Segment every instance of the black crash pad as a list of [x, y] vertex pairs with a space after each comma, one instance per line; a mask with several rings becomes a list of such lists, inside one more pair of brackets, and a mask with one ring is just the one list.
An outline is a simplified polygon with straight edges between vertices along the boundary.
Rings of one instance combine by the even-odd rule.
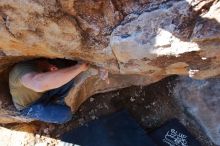
[[182, 124], [176, 119], [172, 119], [167, 122], [162, 126], [154, 131], [150, 134], [151, 138], [158, 144], [156, 145], [163, 146], [201, 146], [201, 144], [196, 140], [194, 136], [192, 136]]
[[107, 116], [104, 117], [90, 122], [84, 126], [73, 129], [70, 131], [62, 135], [61, 138], [62, 141], [75, 144], [82, 146], [156, 146], [149, 136], [144, 131], [129, 114], [126, 110], [121, 112], [115, 113], [113, 115]]

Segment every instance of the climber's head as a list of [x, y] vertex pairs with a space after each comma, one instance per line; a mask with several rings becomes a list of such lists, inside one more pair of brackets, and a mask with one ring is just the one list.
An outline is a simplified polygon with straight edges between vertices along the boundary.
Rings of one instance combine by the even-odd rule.
[[38, 59], [35, 61], [37, 65], [38, 68], [44, 72], [53, 71], [59, 70], [58, 69], [58, 67], [54, 64], [53, 64], [47, 59], [41, 58], [43, 59]]

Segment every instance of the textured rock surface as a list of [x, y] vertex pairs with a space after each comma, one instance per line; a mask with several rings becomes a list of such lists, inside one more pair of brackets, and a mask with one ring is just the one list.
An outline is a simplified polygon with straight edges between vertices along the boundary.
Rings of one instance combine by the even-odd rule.
[[190, 78], [182, 77], [183, 78], [179, 78], [179, 80], [175, 88], [174, 88], [176, 99], [177, 97], [180, 101], [180, 102], [184, 107], [187, 112], [191, 114], [191, 116], [195, 118], [195, 119], [202, 127], [205, 132], [212, 140], [216, 145], [220, 145], [220, 114], [219, 116], [220, 108], [219, 109], [220, 101], [220, 79], [218, 78], [214, 79], [202, 80], [194, 80]]
[[[48, 136], [41, 136], [38, 134], [35, 135], [36, 132], [38, 128], [38, 126], [33, 124], [20, 124], [22, 125], [12, 126], [12, 128], [8, 129], [1, 127], [0, 128], [1, 131], [0, 136], [0, 145], [5, 146], [44, 146], [64, 146], [65, 144], [59, 140], [47, 137]], [[47, 133], [48, 129], [43, 130]], [[67, 142], [66, 145], [68, 145]]]
[[[194, 76], [196, 78], [205, 78], [210, 76], [219, 75], [219, 70], [215, 67], [207, 67], [214, 65], [219, 66], [218, 54], [219, 56], [218, 45], [215, 43], [219, 43], [218, 39], [219, 31], [219, 25], [218, 21], [219, 13], [217, 14], [219, 3], [214, 5], [208, 13], [203, 16], [197, 16], [198, 12], [193, 9], [191, 5], [185, 1], [173, 2], [171, 0], [170, 5], [165, 4], [162, 8], [148, 12], [144, 12], [139, 15], [132, 14], [126, 17], [132, 17], [132, 20], [127, 23], [118, 26], [111, 35], [110, 45], [114, 53], [118, 60], [120, 71], [121, 73], [140, 74], [146, 74], [154, 76], [159, 75], [163, 75], [178, 74]], [[216, 55], [211, 56], [212, 52]], [[200, 25], [206, 25], [203, 27]]]
[[[68, 97], [65, 101], [74, 109], [74, 104], [73, 99], [77, 97], [84, 99], [93, 94], [120, 88], [132, 85], [146, 85], [173, 74], [184, 75], [200, 79], [202, 79], [216, 76], [220, 74], [220, 51], [219, 47], [220, 43], [220, 2], [212, 0], [125, 0], [52, 0], [0, 0], [0, 71], [7, 70], [13, 64], [21, 60], [39, 57], [58, 58], [63, 58], [87, 61], [97, 67], [107, 69], [110, 73], [110, 84], [108, 85], [97, 76], [97, 71], [91, 72], [90, 71], [78, 77], [77, 84], [72, 97]], [[0, 121], [11, 122], [15, 122], [17, 119], [10, 119], [17, 114], [12, 114], [13, 109], [8, 108], [11, 103], [9, 102], [1, 108], [3, 112], [2, 117]], [[9, 94], [0, 96], [3, 102], [10, 99]]]
[[97, 93], [101, 93], [126, 87], [133, 85], [144, 85], [152, 83], [156, 81], [154, 78], [146, 77], [148, 76], [134, 75], [128, 75], [110, 74], [109, 77], [109, 84], [105, 81], [101, 79], [100, 78], [96, 69], [91, 69], [86, 72], [76, 77], [75, 81], [75, 85], [74, 87], [66, 98], [66, 102], [72, 109], [72, 111], [76, 111], [79, 107], [79, 105], [89, 97]]
[[[215, 0], [203, 1], [187, 1], [183, 0], [177, 1], [172, 0], [168, 1], [147, 1], [121, 0], [116, 2], [111, 0], [105, 1], [101, 0], [97, 1], [58, 0], [60, 1], [51, 0], [47, 1], [37, 0], [22, 0], [18, 1], [14, 0], [2, 0], [0, 3], [0, 9], [1, 33], [0, 38], [1, 58], [4, 59], [14, 57], [12, 60], [18, 57], [41, 57], [39, 56], [55, 58], [56, 57], [74, 59], [82, 59], [101, 67], [107, 68], [110, 72], [128, 74], [145, 74], [155, 76], [155, 74], [161, 75], [178, 74], [188, 74], [189, 69], [194, 69], [196, 65], [198, 70], [202, 71], [196, 76], [207, 77], [208, 75], [201, 72], [208, 69], [203, 69], [202, 66], [207, 66], [207, 63], [215, 63], [218, 53], [217, 47], [218, 39], [218, 21], [219, 17], [218, 8], [218, 4], [213, 4], [213, 8], [207, 13], [202, 11], [208, 10]], [[209, 54], [215, 51], [214, 56], [207, 56], [204, 54]], [[208, 27], [201, 27], [201, 23]], [[201, 60], [194, 61], [194, 57]], [[201, 45], [198, 42], [206, 42]], [[181, 69], [178, 70], [179, 63]], [[207, 59], [205, 62], [202, 57]], [[193, 51], [198, 52], [193, 54]]]

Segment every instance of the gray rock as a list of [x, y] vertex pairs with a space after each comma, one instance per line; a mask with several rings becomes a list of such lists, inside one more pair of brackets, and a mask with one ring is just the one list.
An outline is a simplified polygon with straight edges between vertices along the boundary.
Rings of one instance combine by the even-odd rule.
[[205, 132], [207, 135], [215, 144], [220, 145], [220, 92], [220, 78], [211, 79], [203, 80], [195, 80], [190, 78], [184, 77], [180, 77], [174, 89], [174, 94], [186, 111], [195, 119]]

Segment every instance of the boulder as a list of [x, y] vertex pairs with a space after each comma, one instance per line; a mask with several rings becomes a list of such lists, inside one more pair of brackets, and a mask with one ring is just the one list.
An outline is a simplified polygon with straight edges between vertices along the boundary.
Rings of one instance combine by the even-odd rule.
[[[76, 86], [71, 95], [66, 98], [66, 103], [74, 110], [75, 106], [75, 99], [79, 98], [83, 101], [94, 94], [122, 88], [133, 85], [147, 85], [160, 80], [165, 77], [172, 75], [183, 75], [198, 79], [204, 79], [220, 75], [220, 28], [220, 2], [215, 0], [200, 0], [196, 1], [192, 0], [142, 0], [138, 1], [134, 0], [92, 0], [88, 1], [84, 0], [8, 0], [0, 0], [0, 71], [2, 74], [2, 82], [1, 86], [7, 87], [7, 74], [13, 64], [19, 61], [42, 57], [51, 58], [60, 58], [74, 60], [82, 60], [91, 64], [91, 69], [76, 78]], [[12, 107], [11, 98], [7, 88], [0, 95], [0, 99], [4, 103], [1, 107], [0, 122], [4, 123], [17, 122], [26, 122], [32, 120], [20, 117]], [[110, 85], [99, 78], [98, 71], [101, 67], [109, 72]]]
[[191, 78], [185, 77], [179, 77], [176, 85], [174, 88], [174, 93], [175, 97], [179, 102], [181, 106], [185, 109], [185, 111], [192, 116], [202, 128], [207, 135], [216, 145], [220, 145], [220, 114], [219, 116], [220, 108], [219, 109], [220, 101], [220, 79], [218, 78], [212, 78], [204, 80], [196, 80]]

